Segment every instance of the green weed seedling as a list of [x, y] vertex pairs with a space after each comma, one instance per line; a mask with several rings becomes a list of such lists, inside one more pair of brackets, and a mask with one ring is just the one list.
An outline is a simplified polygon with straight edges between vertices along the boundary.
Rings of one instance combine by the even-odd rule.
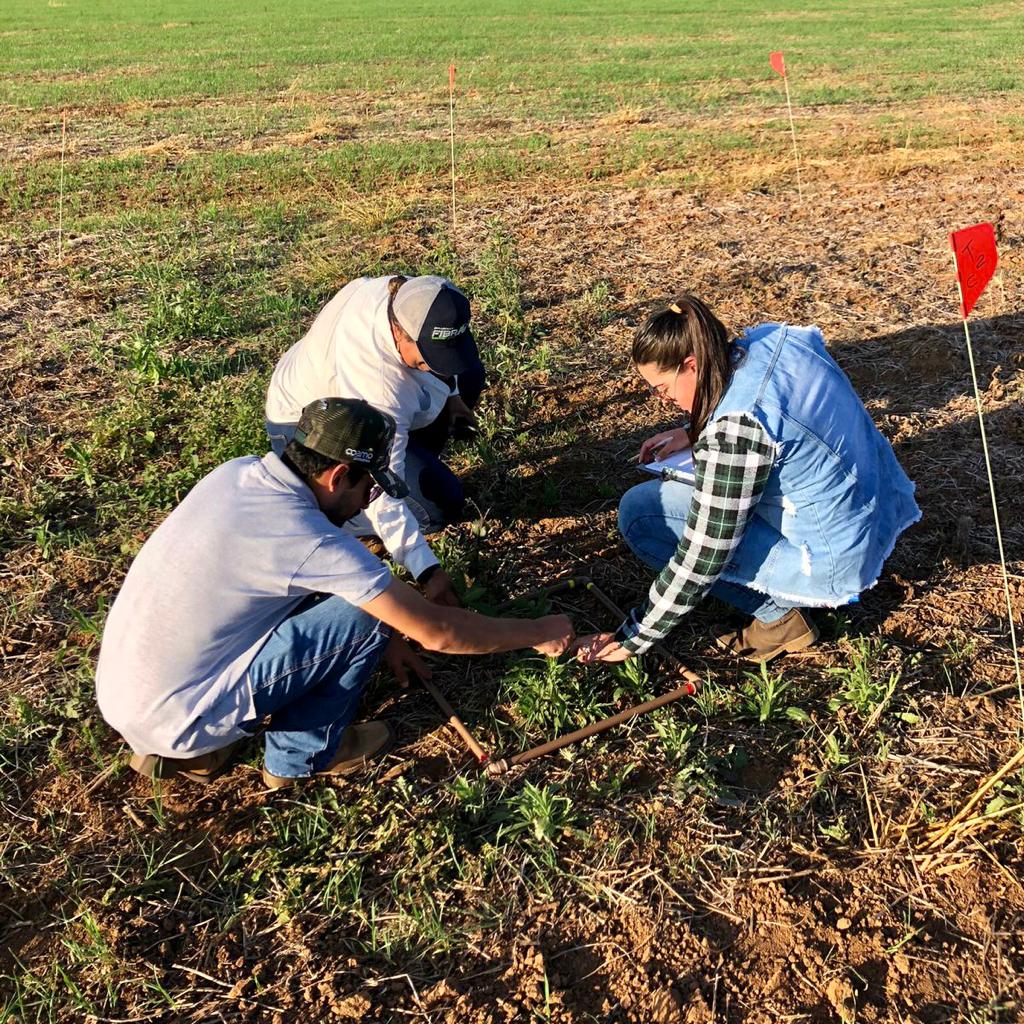
[[50, 730], [48, 721], [26, 697], [16, 694], [7, 697], [0, 719], [0, 778], [3, 782], [0, 792], [7, 794], [12, 792], [16, 783], [16, 773], [27, 771], [47, 754], [47, 744], [42, 740]]
[[653, 695], [651, 689], [651, 681], [642, 658], [637, 657], [612, 665], [613, 675], [617, 683], [612, 696], [617, 700], [625, 695], [640, 702], [650, 699]]
[[162, 830], [167, 828], [169, 820], [164, 804], [164, 794], [162, 781], [158, 779], [152, 779], [151, 799], [147, 803], [146, 807], [157, 827]]
[[102, 594], [98, 600], [96, 612], [90, 615], [70, 605], [65, 605], [79, 632], [84, 634], [88, 637], [87, 649], [91, 650], [101, 639], [108, 607], [108, 598]]
[[488, 590], [482, 583], [477, 581], [476, 563], [478, 559], [479, 540], [486, 528], [480, 525], [477, 533], [466, 534], [449, 530], [432, 539], [432, 548], [445, 572], [451, 577], [454, 587], [464, 606], [486, 613], [492, 610], [492, 602], [488, 600]]
[[834, 642], [847, 635], [851, 623], [851, 619], [848, 613], [842, 609], [824, 611], [819, 615], [818, 620], [822, 640]]
[[696, 723], [685, 721], [674, 714], [671, 709], [662, 709], [654, 714], [654, 731], [660, 742], [662, 751], [676, 771], [672, 781], [673, 789], [682, 794], [687, 794], [699, 789], [713, 791], [715, 787], [712, 768], [706, 752], [698, 741], [700, 729]]
[[825, 825], [820, 825], [819, 830], [820, 834], [833, 840], [840, 845], [844, 845], [849, 842], [851, 834], [847, 825], [844, 814], [840, 814], [832, 823]]
[[70, 443], [64, 446], [65, 453], [72, 461], [71, 471], [68, 475], [69, 479], [81, 481], [88, 493], [92, 494], [96, 484], [96, 474], [94, 464], [94, 451], [91, 446], [82, 446], [74, 443]]
[[130, 838], [130, 847], [127, 853], [118, 853], [110, 868], [110, 877], [113, 883], [103, 894], [101, 902], [105, 904], [115, 903], [129, 896], [144, 898], [153, 898], [176, 891], [181, 884], [181, 876], [177, 874], [176, 865], [183, 860], [194, 868], [196, 863], [195, 855], [202, 846], [201, 842], [191, 846], [176, 841], [169, 844], [162, 837], [132, 832]]
[[892, 699], [901, 677], [899, 666], [887, 673], [879, 667], [887, 646], [881, 641], [873, 642], [868, 638], [858, 638], [853, 644], [851, 663], [848, 667], [827, 669], [827, 674], [839, 681], [840, 691], [828, 701], [828, 708], [834, 712], [849, 706], [866, 720], [876, 720]]
[[608, 705], [597, 696], [597, 676], [587, 673], [573, 662], [532, 658], [515, 665], [504, 680], [505, 698], [513, 700], [520, 715], [527, 725], [538, 728], [550, 736], [574, 730], [601, 718]]
[[1024, 770], [1013, 776], [1005, 779], [995, 787], [994, 794], [985, 806], [984, 815], [990, 817], [1008, 817], [1016, 826], [1020, 830], [1024, 830]]
[[974, 661], [977, 651], [977, 641], [964, 633], [951, 633], [947, 638], [945, 644], [946, 653], [941, 663], [942, 672], [946, 679], [950, 692], [958, 692], [963, 690], [966, 672]]
[[774, 675], [768, 670], [767, 663], [762, 662], [758, 673], [746, 673], [746, 680], [741, 687], [742, 700], [744, 709], [756, 718], [759, 723], [764, 724], [775, 718], [786, 715], [799, 721], [800, 709], [786, 706], [783, 699], [791, 684], [784, 681], [781, 673]]
[[590, 780], [588, 787], [590, 794], [594, 797], [601, 800], [619, 800], [630, 777], [636, 768], [636, 764], [631, 763], [619, 768], [611, 768], [601, 780]]
[[827, 733], [819, 729], [821, 733], [821, 741], [820, 756], [823, 767], [816, 777], [815, 782], [815, 792], [821, 792], [824, 788], [826, 783], [833, 774], [839, 771], [850, 763], [851, 757], [844, 749], [839, 737], [839, 730], [835, 729]]
[[492, 795], [495, 790], [485, 774], [469, 777], [460, 775], [447, 787], [458, 802], [461, 814], [472, 825], [478, 825], [487, 819], [492, 809]]
[[15, 957], [15, 963], [21, 973], [0, 976], [0, 980], [9, 994], [0, 1006], [0, 1024], [19, 1024], [23, 1021], [35, 1020], [55, 1024], [65, 1018], [69, 1005], [84, 1014], [98, 1016], [100, 1009], [85, 996], [81, 989], [60, 964], [64, 955], [62, 951], [30, 971]]
[[122, 341], [121, 354], [124, 362], [141, 382], [151, 385], [157, 385], [172, 373], [174, 364], [172, 360], [163, 356], [155, 339], [144, 334], [136, 334]]
[[672, 761], [681, 764], [691, 760], [690, 755], [698, 735], [698, 725], [681, 721], [668, 712], [661, 712], [655, 717], [654, 724], [655, 733], [659, 737], [664, 752]]
[[556, 786], [537, 786], [527, 781], [520, 792], [507, 801], [508, 819], [501, 832], [509, 838], [521, 838], [534, 847], [552, 846], [559, 837], [572, 833], [580, 815], [570, 798], [559, 794]]
[[362, 925], [363, 935], [358, 943], [363, 953], [379, 957], [390, 963], [408, 960], [417, 961], [445, 953], [452, 949], [458, 936], [449, 929], [444, 919], [444, 908], [431, 893], [419, 887], [410, 892], [397, 879], [390, 888], [389, 901], [383, 908], [377, 899], [372, 900], [368, 909], [358, 908], [353, 914]]
[[322, 882], [319, 893], [319, 902], [325, 913], [332, 917], [348, 917], [361, 902], [364, 873], [362, 864], [355, 860], [337, 861]]
[[694, 704], [706, 720], [718, 715], [725, 715], [735, 710], [740, 703], [741, 695], [738, 690], [730, 686], [724, 686], [716, 680], [709, 674], [697, 691], [693, 698]]

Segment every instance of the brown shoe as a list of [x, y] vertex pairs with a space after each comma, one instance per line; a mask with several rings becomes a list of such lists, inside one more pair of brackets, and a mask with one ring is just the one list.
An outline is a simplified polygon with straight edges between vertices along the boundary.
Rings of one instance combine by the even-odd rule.
[[155, 755], [133, 755], [129, 763], [132, 769], [150, 779], [163, 779], [177, 777], [182, 777], [205, 784], [211, 782], [227, 770], [233, 756], [243, 741], [239, 740], [224, 748], [191, 758], [172, 758]]
[[721, 649], [752, 662], [767, 662], [783, 654], [795, 652], [809, 647], [815, 643], [819, 635], [816, 625], [799, 609], [793, 609], [781, 619], [772, 623], [765, 623], [756, 619], [746, 628], [717, 637], [715, 643]]
[[272, 775], [264, 766], [262, 773], [264, 783], [270, 789], [279, 789], [313, 778], [342, 776], [366, 767], [374, 760], [386, 754], [396, 743], [396, 734], [390, 724], [379, 719], [347, 727], [336, 754], [328, 767], [312, 776], [295, 778]]

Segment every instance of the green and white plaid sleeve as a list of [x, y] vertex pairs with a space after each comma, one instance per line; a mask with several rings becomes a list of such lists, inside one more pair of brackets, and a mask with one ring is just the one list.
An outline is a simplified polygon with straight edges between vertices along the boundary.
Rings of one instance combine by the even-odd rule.
[[696, 606], [723, 571], [743, 535], [747, 522], [763, 491], [775, 459], [776, 447], [762, 427], [749, 413], [735, 413], [716, 420], [694, 447], [695, 487], [686, 527], [676, 552], [651, 586], [646, 606], [639, 615], [636, 608], [617, 634], [624, 648], [632, 654], [639, 654], [664, 637]]

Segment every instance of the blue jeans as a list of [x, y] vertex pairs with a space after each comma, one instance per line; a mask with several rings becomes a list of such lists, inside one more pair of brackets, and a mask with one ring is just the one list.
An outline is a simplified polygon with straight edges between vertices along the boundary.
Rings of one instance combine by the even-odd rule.
[[305, 600], [274, 629], [250, 665], [247, 674], [258, 718], [271, 717], [265, 736], [265, 765], [271, 774], [292, 778], [307, 777], [326, 768], [337, 750], [345, 730], [354, 717], [366, 682], [375, 670], [391, 637], [389, 627], [335, 595], [315, 594]]
[[[620, 531], [631, 550], [651, 568], [660, 571], [674, 554], [684, 533], [693, 493], [692, 485], [675, 481], [651, 480], [633, 487], [622, 496], [618, 512]], [[766, 623], [776, 622], [789, 612], [794, 605], [735, 583], [719, 579], [710, 589], [711, 595]], [[734, 553], [731, 565], [742, 563], [742, 543]]]

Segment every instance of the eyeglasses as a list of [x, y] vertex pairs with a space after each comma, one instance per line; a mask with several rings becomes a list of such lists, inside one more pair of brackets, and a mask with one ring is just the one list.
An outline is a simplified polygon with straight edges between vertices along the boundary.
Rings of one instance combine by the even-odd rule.
[[384, 493], [383, 487], [375, 483], [370, 486], [367, 498], [367, 504], [369, 504], [376, 500], [380, 495]]
[[656, 397], [660, 399], [665, 399], [670, 397], [674, 393], [679, 374], [682, 368], [681, 362], [677, 368], [670, 384], [664, 384], [652, 385], [645, 380], [649, 392], [652, 397]]

